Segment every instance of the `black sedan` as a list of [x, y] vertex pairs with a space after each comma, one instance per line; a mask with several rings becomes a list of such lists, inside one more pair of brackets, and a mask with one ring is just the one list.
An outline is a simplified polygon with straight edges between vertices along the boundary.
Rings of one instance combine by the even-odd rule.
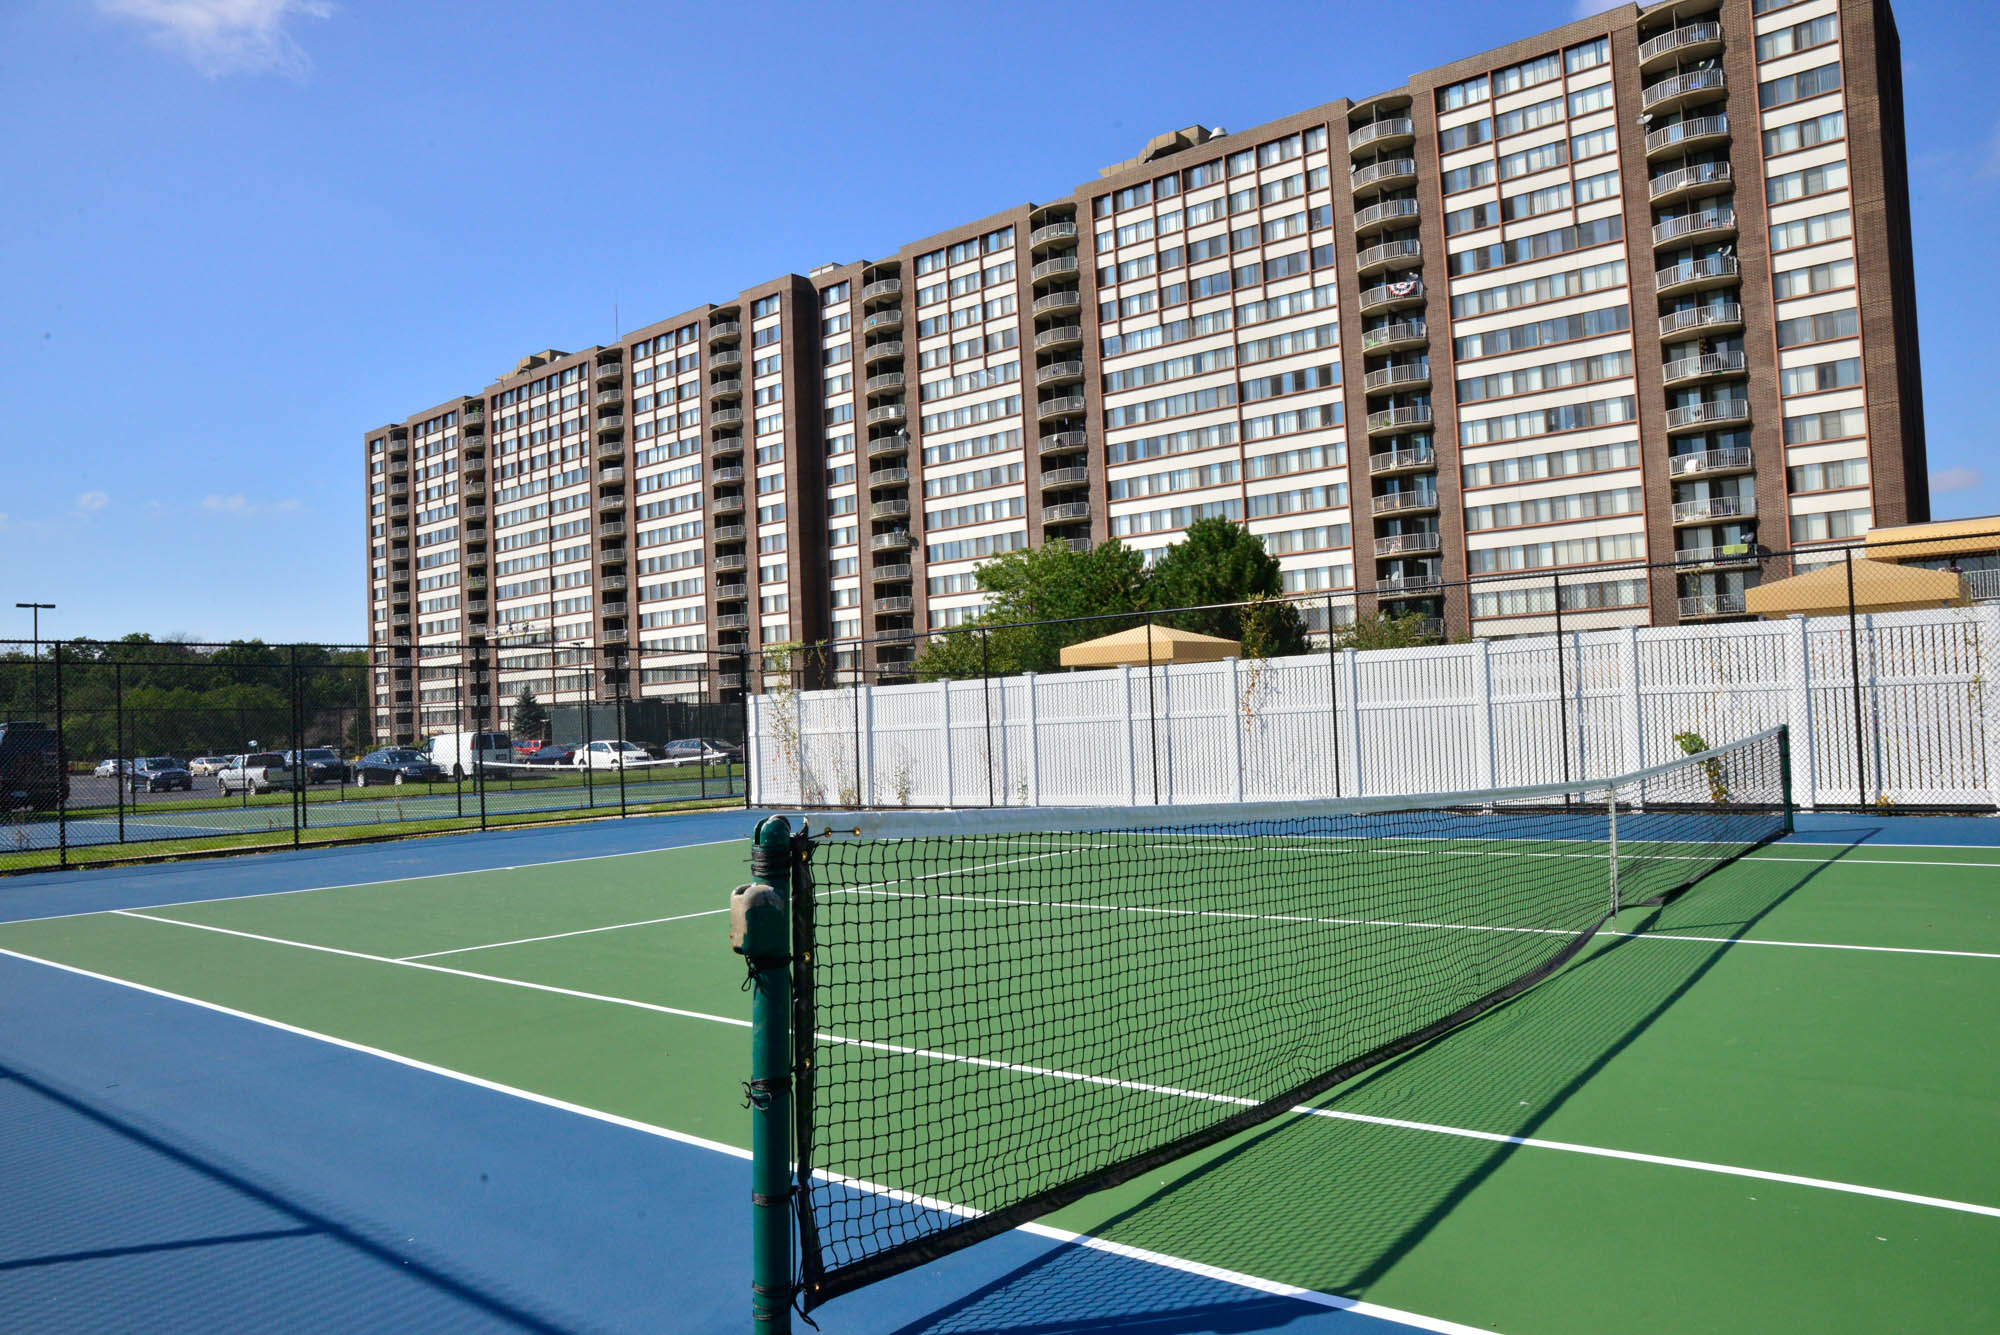
[[558, 744], [547, 744], [528, 753], [522, 758], [524, 763], [537, 766], [565, 766], [574, 764], [575, 747]]
[[418, 782], [433, 782], [443, 777], [443, 772], [420, 752], [401, 748], [387, 748], [370, 753], [354, 766], [353, 781], [357, 787]]
[[[353, 776], [351, 767], [343, 760], [335, 749], [328, 747], [306, 748], [302, 753], [304, 777], [308, 783], [336, 782], [350, 781]], [[301, 765], [298, 753], [286, 752], [287, 763], [296, 768]]]
[[144, 757], [133, 762], [128, 773], [130, 789], [134, 792], [191, 791], [192, 783], [190, 772], [174, 757]]

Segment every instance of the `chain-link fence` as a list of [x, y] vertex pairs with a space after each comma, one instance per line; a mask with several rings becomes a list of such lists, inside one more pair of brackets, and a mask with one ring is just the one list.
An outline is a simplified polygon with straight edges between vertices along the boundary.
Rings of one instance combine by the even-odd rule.
[[[2000, 801], [2000, 535], [1770, 551], [1748, 543], [1684, 550], [1675, 562], [1527, 570], [1248, 603], [1005, 626], [979, 623], [768, 652], [750, 667], [751, 795], [759, 805], [943, 807], [1231, 802], [1482, 789], [1617, 775], [1785, 723], [1792, 727], [1795, 795], [1803, 807], [1988, 810]], [[1232, 631], [1219, 646], [1188, 635]]]
[[512, 654], [477, 645], [370, 649], [345, 646], [66, 641], [0, 643], [0, 871], [384, 838], [744, 802], [742, 660], [702, 658], [673, 668], [660, 687], [633, 694], [628, 656], [571, 648]]

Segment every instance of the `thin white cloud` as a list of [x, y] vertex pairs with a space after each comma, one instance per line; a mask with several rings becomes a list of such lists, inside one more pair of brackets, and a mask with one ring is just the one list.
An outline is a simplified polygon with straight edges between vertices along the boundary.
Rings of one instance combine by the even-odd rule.
[[1986, 479], [1982, 469], [1966, 466], [1955, 466], [1938, 470], [1930, 474], [1930, 492], [1934, 495], [1943, 495], [1976, 490], [1985, 484]]
[[303, 78], [312, 68], [312, 60], [288, 29], [294, 18], [326, 19], [335, 7], [324, 0], [96, 0], [101, 12], [140, 24], [158, 44], [187, 58], [202, 74], [212, 78], [231, 73], [276, 73], [292, 79]]
[[210, 494], [200, 502], [200, 509], [211, 513], [235, 516], [247, 516], [295, 512], [301, 508], [300, 502], [293, 497], [271, 502], [255, 501], [241, 494], [220, 495]]
[[1986, 179], [2000, 179], [2000, 123], [1988, 135], [1978, 168], [1979, 174]]
[[76, 499], [76, 508], [81, 512], [89, 513], [104, 509], [108, 504], [110, 499], [107, 493], [99, 490], [92, 490], [79, 494]]

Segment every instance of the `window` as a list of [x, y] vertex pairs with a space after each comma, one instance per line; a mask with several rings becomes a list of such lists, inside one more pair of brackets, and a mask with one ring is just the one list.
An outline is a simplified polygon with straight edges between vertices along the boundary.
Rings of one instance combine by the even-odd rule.
[[772, 315], [778, 314], [780, 309], [780, 296], [774, 295], [757, 300], [752, 307], [753, 318], [760, 318]]
[[1756, 40], [1756, 57], [1758, 61], [1767, 61], [1834, 42], [1838, 37], [1838, 17], [1830, 14], [1785, 28], [1778, 29], [1758, 36]]
[[1643, 509], [1643, 488], [1632, 487], [1602, 491], [1523, 500], [1465, 508], [1465, 523], [1469, 532], [1640, 513]]
[[[945, 251], [940, 249], [918, 256], [915, 261], [915, 270], [918, 275], [924, 275], [939, 270], [946, 265]], [[1099, 202], [1104, 203], [1104, 197], [1100, 197]]]
[[1777, 325], [1777, 344], [1783, 348], [1858, 336], [1858, 311], [1852, 308], [1779, 321]]
[[1608, 128], [1588, 132], [1574, 137], [1570, 142], [1572, 159], [1578, 161], [1615, 152], [1617, 146], [1615, 129]]
[[1628, 376], [1633, 372], [1633, 356], [1628, 350], [1562, 361], [1460, 380], [1457, 385], [1459, 401], [1463, 403], [1591, 383]]
[[1493, 136], [1493, 123], [1490, 117], [1481, 119], [1438, 131], [1439, 153], [1447, 153], [1489, 142]]
[[1442, 178], [1442, 190], [1446, 195], [1490, 184], [1494, 178], [1494, 164], [1490, 161], [1482, 161], [1444, 172]]
[[1867, 508], [1793, 516], [1791, 520], [1791, 536], [1794, 542], [1828, 541], [1863, 536], [1871, 526], [1871, 511]]
[[1618, 192], [1619, 174], [1616, 170], [1578, 179], [1575, 184], [1575, 199], [1579, 205], [1610, 197]]
[[824, 289], [821, 294], [822, 307], [835, 305], [848, 300], [850, 292], [850, 284], [844, 281]]
[[1495, 74], [1492, 81], [1494, 96], [1503, 95], [1559, 78], [1563, 71], [1562, 59], [1557, 53], [1550, 54], [1503, 69]]
[[1839, 90], [1841, 86], [1840, 64], [1837, 62], [1760, 83], [1758, 91], [1760, 108], [1767, 109]]
[[1793, 494], [1867, 486], [1870, 481], [1866, 459], [1848, 459], [1796, 466], [1788, 469], [1788, 488]]
[[1491, 201], [1446, 213], [1444, 221], [1446, 236], [1453, 236], [1498, 225], [1500, 221], [1499, 206]]
[[1607, 36], [1569, 48], [1564, 54], [1565, 66], [1568, 73], [1573, 74], [1605, 64], [1609, 59], [1609, 40]]
[[1504, 156], [1498, 162], [1500, 180], [1505, 180], [1563, 165], [1567, 159], [1567, 144], [1561, 141], [1556, 142]]
[[1449, 269], [1452, 276], [1459, 276], [1509, 264], [1544, 258], [1615, 241], [1622, 237], [1622, 219], [1615, 215], [1578, 225], [1524, 236], [1451, 254]]
[[1767, 178], [1767, 203], [1777, 204], [1846, 188], [1848, 181], [1847, 163], [1833, 162]]
[[1834, 111], [1810, 119], [1772, 128], [1763, 132], [1764, 155], [1771, 156], [1837, 140], [1844, 136], [1844, 111]]
[[1454, 294], [1452, 298], [1452, 314], [1455, 318], [1490, 313], [1563, 298], [1623, 285], [1626, 280], [1625, 262], [1620, 260], [1501, 286]]
[[1551, 98], [1495, 117], [1495, 129], [1497, 137], [1505, 137], [1555, 123], [1563, 118], [1563, 99]]
[[1592, 446], [1462, 465], [1462, 481], [1467, 489], [1610, 471], [1639, 466], [1639, 447], [1635, 442]]
[[1569, 94], [1568, 113], [1572, 118], [1579, 117], [1611, 107], [1613, 100], [1611, 83], [1607, 82]]
[[1847, 237], [1851, 234], [1851, 214], [1847, 209], [1776, 224], [1771, 227], [1772, 251], [1779, 252]]
[[1508, 221], [1518, 221], [1569, 207], [1571, 202], [1571, 188], [1569, 183], [1565, 182], [1524, 193], [1505, 197], [1502, 202], [1504, 215]]
[[1626, 422], [1633, 419], [1636, 401], [1631, 395], [1590, 402], [1562, 404], [1550, 408], [1492, 418], [1460, 421], [1460, 444], [1469, 446]]
[[1781, 393], [1786, 396], [1808, 394], [1858, 386], [1862, 380], [1861, 360], [1856, 357], [1811, 365], [1784, 369], [1781, 374]]
[[1774, 278], [1774, 294], [1781, 299], [1793, 297], [1854, 285], [1854, 263], [1850, 258], [1803, 268], [1778, 272]]
[[1436, 94], [1437, 108], [1440, 112], [1448, 111], [1487, 100], [1490, 95], [1489, 79], [1485, 74], [1438, 89]]
[[1784, 440], [1787, 445], [1796, 445], [1863, 436], [1866, 432], [1866, 423], [1864, 411], [1857, 407], [1788, 417], [1784, 421]]

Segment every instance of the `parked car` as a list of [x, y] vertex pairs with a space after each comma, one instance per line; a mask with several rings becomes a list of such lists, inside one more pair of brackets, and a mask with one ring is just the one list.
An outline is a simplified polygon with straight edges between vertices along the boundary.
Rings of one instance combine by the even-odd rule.
[[282, 788], [288, 789], [300, 786], [297, 772], [288, 766], [284, 755], [276, 752], [258, 752], [234, 757], [228, 765], [217, 773], [219, 788], [225, 796], [240, 792], [251, 794], [266, 793]]
[[116, 777], [129, 772], [130, 762], [113, 758], [107, 758], [99, 762], [92, 772], [94, 777]]
[[0, 722], [0, 809], [53, 810], [68, 798], [70, 780], [60, 764], [55, 732], [44, 724], [36, 721]]
[[524, 761], [537, 751], [550, 744], [543, 739], [537, 738], [532, 739], [516, 738], [513, 742], [513, 747], [516, 759]]
[[737, 758], [734, 749], [712, 739], [693, 738], [670, 741], [660, 748], [659, 758], [674, 767], [698, 765], [724, 765]]
[[591, 741], [573, 756], [571, 762], [577, 769], [614, 770], [640, 765], [650, 759], [644, 747], [634, 743], [609, 740]]
[[138, 759], [130, 767], [129, 784], [132, 792], [192, 791], [192, 777], [188, 770], [171, 756], [158, 756]]
[[416, 782], [431, 782], [442, 777], [438, 767], [417, 750], [404, 748], [385, 748], [366, 755], [354, 768], [353, 781], [359, 787]]
[[494, 732], [462, 732], [442, 734], [434, 737], [427, 743], [426, 750], [432, 763], [443, 773], [454, 779], [467, 777], [483, 765], [509, 763], [514, 759], [513, 742], [507, 734]]
[[523, 756], [524, 763], [535, 766], [565, 766], [573, 764], [576, 751], [573, 747], [555, 743], [549, 743], [538, 747]]
[[[335, 749], [327, 747], [305, 748], [302, 754], [304, 775], [307, 783], [338, 782], [352, 781], [352, 770]], [[297, 766], [301, 764], [301, 754], [287, 751], [285, 755], [288, 763]]]
[[191, 760], [186, 767], [191, 776], [208, 777], [217, 773], [228, 764], [231, 757], [222, 755], [198, 756]]

